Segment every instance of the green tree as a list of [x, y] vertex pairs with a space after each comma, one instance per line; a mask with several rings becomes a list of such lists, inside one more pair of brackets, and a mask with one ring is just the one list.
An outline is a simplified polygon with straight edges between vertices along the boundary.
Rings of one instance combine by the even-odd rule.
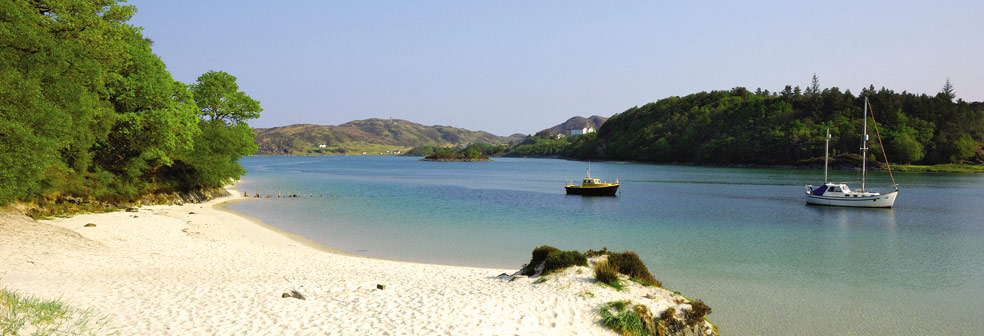
[[891, 153], [891, 158], [896, 161], [908, 164], [921, 160], [924, 156], [923, 149], [923, 145], [919, 143], [911, 133], [900, 133], [894, 135], [888, 145], [889, 153]]
[[235, 77], [220, 71], [209, 71], [198, 78], [195, 84], [191, 84], [190, 91], [198, 108], [198, 124], [201, 131], [194, 139], [194, 148], [176, 151], [175, 157], [175, 166], [167, 171], [169, 178], [179, 182], [178, 188], [187, 189], [197, 187], [214, 187], [221, 186], [239, 177], [246, 172], [238, 163], [238, 159], [256, 152], [257, 146], [254, 142], [255, 135], [247, 123], [248, 120], [258, 117], [262, 109], [259, 102], [240, 91]]
[[124, 23], [134, 12], [133, 6], [117, 6], [115, 1], [33, 1], [15, 0], [0, 2], [0, 113], [0, 186], [0, 204], [16, 198], [33, 197], [45, 192], [58, 192], [59, 185], [74, 184], [88, 174], [93, 154], [90, 149], [94, 143], [104, 136], [112, 124], [112, 105], [104, 98], [108, 93], [104, 84], [114, 70], [107, 64], [124, 53], [121, 43], [116, 37], [134, 31]]
[[198, 78], [195, 84], [190, 87], [196, 103], [200, 109], [200, 116], [206, 122], [220, 121], [228, 125], [243, 123], [250, 119], [258, 118], [262, 109], [259, 102], [247, 96], [244, 92], [240, 91], [235, 77], [223, 71], [209, 71]]

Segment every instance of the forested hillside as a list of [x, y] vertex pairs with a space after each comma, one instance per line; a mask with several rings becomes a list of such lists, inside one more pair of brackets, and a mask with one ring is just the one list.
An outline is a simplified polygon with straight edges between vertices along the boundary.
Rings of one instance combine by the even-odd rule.
[[140, 29], [127, 23], [136, 10], [133, 6], [121, 6], [114, 0], [86, 1], [51, 0], [44, 1], [0, 0], [0, 187], [0, 205], [15, 200], [57, 200], [67, 197], [111, 202], [128, 200], [149, 192], [182, 190], [221, 185], [245, 173], [236, 160], [254, 152], [253, 135], [245, 121], [259, 116], [260, 104], [240, 91], [232, 75], [214, 71], [204, 74], [193, 84], [187, 85], [174, 80], [159, 57], [153, 54], [150, 40], [142, 35]]
[[273, 155], [360, 154], [363, 150], [372, 153], [372, 149], [386, 148], [403, 150], [418, 146], [452, 146], [478, 142], [496, 144], [507, 144], [521, 139], [514, 137], [503, 137], [480, 131], [473, 131], [447, 126], [427, 126], [399, 119], [374, 119], [358, 120], [335, 126], [330, 126], [303, 124], [272, 128], [258, 128], [253, 130], [257, 135], [255, 141], [259, 148], [258, 154]]
[[[937, 164], [948, 163], [984, 163], [984, 103], [955, 100], [955, 91], [948, 81], [937, 95], [916, 94], [869, 87], [857, 95], [834, 88], [821, 89], [815, 77], [813, 84], [805, 90], [788, 86], [780, 92], [752, 91], [740, 87], [727, 91], [700, 92], [683, 97], [670, 97], [616, 114], [606, 121], [597, 133], [557, 140], [546, 136], [533, 137], [508, 150], [506, 156], [556, 156], [573, 158], [709, 164], [801, 164], [824, 155], [824, 130], [831, 129], [831, 154], [860, 153], [863, 98], [868, 96], [889, 161], [899, 163]], [[882, 161], [881, 145], [877, 142], [875, 126], [869, 118], [870, 155]]]

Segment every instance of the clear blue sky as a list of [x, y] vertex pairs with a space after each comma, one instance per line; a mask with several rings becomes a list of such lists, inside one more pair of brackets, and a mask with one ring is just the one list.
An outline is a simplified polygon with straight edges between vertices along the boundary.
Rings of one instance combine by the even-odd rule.
[[281, 126], [298, 123], [335, 124], [371, 117], [404, 119], [428, 125], [447, 125], [505, 135], [516, 133], [531, 134], [575, 116], [606, 115], [667, 97], [740, 86], [778, 91], [788, 84], [806, 87], [815, 72], [822, 86], [849, 89], [855, 94], [870, 84], [899, 91], [935, 94], [949, 77], [960, 99], [984, 101], [984, 1], [414, 1], [187, 1], [133, 0], [139, 12], [130, 22], [143, 28], [175, 79], [189, 83], [208, 70], [222, 70], [237, 76], [241, 88], [262, 104], [264, 113], [250, 124], [255, 127]]

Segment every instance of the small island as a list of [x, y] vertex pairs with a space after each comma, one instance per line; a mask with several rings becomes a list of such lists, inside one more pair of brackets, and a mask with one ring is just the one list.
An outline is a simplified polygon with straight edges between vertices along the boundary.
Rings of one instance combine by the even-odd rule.
[[453, 152], [443, 149], [435, 152], [419, 160], [422, 161], [429, 161], [452, 162], [469, 162], [488, 161], [492, 161], [489, 156], [474, 150], [466, 150], [458, 152]]

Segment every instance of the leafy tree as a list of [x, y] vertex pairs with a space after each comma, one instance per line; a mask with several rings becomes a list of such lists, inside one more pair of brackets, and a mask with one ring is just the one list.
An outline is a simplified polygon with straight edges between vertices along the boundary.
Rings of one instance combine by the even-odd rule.
[[911, 132], [899, 132], [894, 135], [888, 145], [889, 152], [892, 153], [891, 157], [897, 161], [907, 164], [921, 160], [924, 156], [923, 149], [923, 145], [917, 141]]
[[3, 145], [0, 156], [0, 204], [16, 198], [34, 197], [44, 192], [55, 192], [59, 186], [83, 177], [89, 172], [92, 156], [90, 149], [97, 140], [107, 133], [112, 122], [112, 107], [103, 97], [107, 94], [104, 82], [114, 71], [107, 63], [123, 54], [117, 36], [128, 33], [131, 28], [123, 23], [133, 14], [133, 7], [115, 5], [116, 1], [26, 1], [0, 1], [0, 84], [0, 141]]
[[[198, 94], [194, 95], [186, 85], [173, 80], [138, 28], [125, 23], [135, 12], [135, 7], [118, 5], [116, 0], [75, 1], [71, 0], [27, 1], [29, 0], [0, 1], [0, 179], [0, 203], [43, 196], [56, 199], [63, 195], [87, 196], [109, 201], [130, 199], [142, 193], [176, 187], [212, 186], [243, 173], [235, 160], [254, 151], [251, 129], [244, 122], [259, 115], [259, 104], [238, 90], [233, 76], [213, 71], [196, 86]], [[199, 97], [205, 108], [200, 109], [196, 101]]]
[[221, 186], [247, 172], [238, 163], [238, 159], [256, 152], [257, 146], [254, 142], [255, 135], [246, 120], [258, 117], [262, 109], [259, 102], [240, 91], [235, 77], [220, 71], [210, 71], [198, 77], [195, 84], [190, 85], [190, 91], [198, 108], [198, 125], [202, 132], [194, 138], [194, 147], [190, 149], [185, 148], [176, 152], [174, 161], [181, 161], [173, 169], [168, 169], [168, 175], [180, 182], [178, 187], [185, 189], [201, 186]]
[[235, 77], [225, 72], [219, 71], [210, 71], [198, 77], [195, 84], [191, 87], [195, 102], [200, 109], [200, 117], [206, 122], [220, 121], [228, 125], [233, 125], [243, 123], [250, 119], [258, 118], [262, 109], [259, 102], [247, 96], [244, 92], [240, 91]]

